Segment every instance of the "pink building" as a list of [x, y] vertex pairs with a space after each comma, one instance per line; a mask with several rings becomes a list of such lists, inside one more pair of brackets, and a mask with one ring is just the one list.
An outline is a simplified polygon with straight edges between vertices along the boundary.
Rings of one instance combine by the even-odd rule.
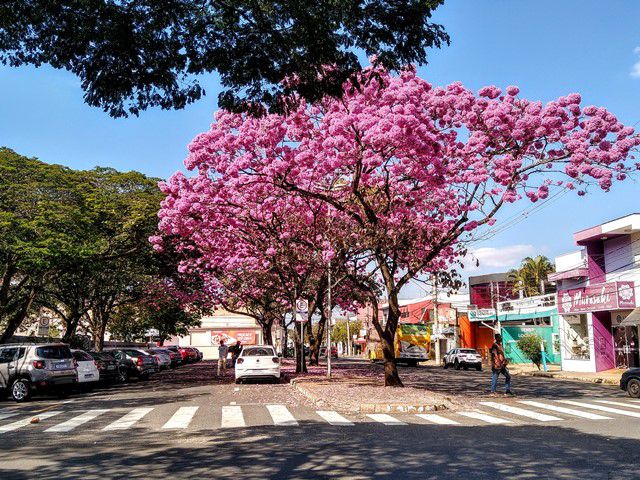
[[562, 366], [563, 370], [592, 372], [640, 365], [638, 338], [638, 324], [640, 320], [640, 311], [637, 300], [640, 296], [640, 214], [633, 214], [575, 233], [574, 240], [582, 249], [555, 258], [556, 273], [549, 276], [549, 280], [557, 283], [557, 300], [560, 317], [560, 331]]

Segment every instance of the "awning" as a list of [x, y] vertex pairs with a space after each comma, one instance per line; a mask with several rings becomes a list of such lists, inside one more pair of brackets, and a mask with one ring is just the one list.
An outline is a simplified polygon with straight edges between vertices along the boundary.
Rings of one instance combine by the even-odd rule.
[[640, 325], [640, 307], [637, 307], [625, 318], [616, 326], [633, 326]]

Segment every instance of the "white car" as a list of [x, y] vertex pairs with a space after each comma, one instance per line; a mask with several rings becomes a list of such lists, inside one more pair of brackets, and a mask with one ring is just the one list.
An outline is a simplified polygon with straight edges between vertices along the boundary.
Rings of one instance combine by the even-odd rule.
[[72, 354], [77, 364], [77, 380], [79, 384], [85, 384], [85, 386], [89, 386], [100, 380], [100, 375], [95, 360], [87, 353], [81, 350], [72, 350]]
[[452, 365], [457, 371], [462, 367], [465, 371], [470, 367], [480, 371], [482, 370], [482, 358], [475, 349], [465, 348], [455, 348], [446, 353], [443, 359], [444, 368], [447, 368]]
[[240, 383], [248, 379], [272, 379], [276, 381], [280, 380], [280, 359], [277, 355], [273, 347], [269, 345], [258, 345], [254, 346], [247, 346], [243, 348], [236, 361], [235, 370], [235, 379], [236, 383]]

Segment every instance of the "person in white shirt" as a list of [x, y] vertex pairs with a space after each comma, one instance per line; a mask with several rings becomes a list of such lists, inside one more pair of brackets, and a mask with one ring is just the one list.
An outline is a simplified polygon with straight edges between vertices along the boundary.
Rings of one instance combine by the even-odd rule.
[[220, 344], [218, 348], [218, 353], [219, 355], [217, 369], [217, 375], [220, 376], [222, 371], [223, 375], [226, 371], [227, 363], [227, 357], [229, 349], [228, 346], [225, 345], [224, 340], [220, 340]]

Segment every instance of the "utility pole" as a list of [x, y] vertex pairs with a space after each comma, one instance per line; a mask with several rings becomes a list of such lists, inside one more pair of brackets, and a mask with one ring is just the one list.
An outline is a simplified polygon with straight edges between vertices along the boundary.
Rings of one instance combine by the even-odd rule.
[[441, 360], [440, 359], [441, 355], [440, 348], [440, 340], [439, 335], [440, 327], [439, 329], [438, 307], [437, 292], [438, 294], [437, 283], [437, 278], [436, 274], [432, 274], [433, 282], [433, 301], [434, 323], [434, 330], [436, 334], [435, 345], [435, 360], [437, 365], [440, 365]]
[[331, 339], [332, 317], [332, 309], [331, 286], [332, 281], [331, 276], [331, 262], [329, 259], [328, 266], [328, 304], [327, 323], [328, 321], [327, 330], [327, 377], [330, 378], [331, 376]]
[[347, 350], [347, 355], [351, 357], [351, 345], [350, 326], [350, 317], [347, 313], [346, 319], [347, 339], [347, 346], [346, 344]]

